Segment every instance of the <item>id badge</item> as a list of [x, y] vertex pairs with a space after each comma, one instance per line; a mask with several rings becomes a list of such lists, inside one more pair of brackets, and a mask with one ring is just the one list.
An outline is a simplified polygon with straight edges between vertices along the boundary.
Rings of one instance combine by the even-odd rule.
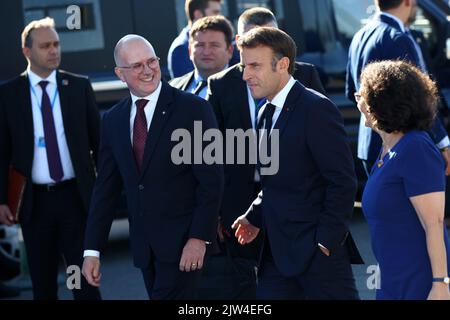
[[39, 137], [38, 142], [38, 147], [41, 148], [45, 148], [45, 137]]

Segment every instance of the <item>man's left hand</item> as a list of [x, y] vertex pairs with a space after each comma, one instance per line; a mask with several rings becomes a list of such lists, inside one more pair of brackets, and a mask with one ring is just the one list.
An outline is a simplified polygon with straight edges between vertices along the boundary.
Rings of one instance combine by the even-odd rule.
[[181, 272], [188, 272], [198, 270], [202, 268], [205, 254], [206, 250], [206, 245], [204, 240], [194, 238], [190, 238], [187, 242], [183, 249], [183, 250], [179, 266]]

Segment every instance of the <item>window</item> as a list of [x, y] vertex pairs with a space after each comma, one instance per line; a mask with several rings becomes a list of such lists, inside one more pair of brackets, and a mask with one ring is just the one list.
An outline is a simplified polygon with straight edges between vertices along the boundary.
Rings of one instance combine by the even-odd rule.
[[340, 38], [345, 45], [349, 46], [354, 34], [373, 17], [377, 10], [373, 0], [332, 0], [335, 12], [336, 23]]
[[[185, 0], [175, 0], [175, 6], [177, 21], [177, 27], [179, 33], [182, 29], [187, 26], [188, 23], [185, 10]], [[222, 0], [221, 11], [222, 9], [222, 14], [226, 17], [228, 17], [228, 5], [227, 0]]]
[[237, 0], [237, 14], [238, 16], [246, 10], [255, 7], [264, 7], [270, 9], [269, 2], [269, 0]]
[[[23, 0], [24, 18], [25, 25], [34, 20], [43, 18], [47, 16], [52, 17], [55, 21], [55, 25], [59, 35], [61, 43], [61, 48], [63, 52], [75, 52], [100, 49], [104, 49], [104, 43], [103, 30], [99, 0]], [[70, 5], [75, 5], [79, 7], [80, 11], [80, 29], [68, 29], [68, 22], [73, 14], [70, 10], [68, 14], [67, 9]]]
[[429, 52], [433, 57], [436, 51], [438, 44], [438, 39], [439, 34], [436, 29], [437, 29], [436, 24], [431, 17], [430, 17], [419, 7], [417, 11], [416, 17], [415, 21], [410, 28], [420, 33], [426, 41]]
[[[319, 52], [323, 51], [322, 41], [318, 35], [318, 16], [316, 8], [316, 1], [305, 1], [299, 0], [299, 5], [301, 16], [303, 22], [304, 42], [304, 47], [305, 51], [310, 52]], [[326, 17], [327, 21], [330, 17]]]

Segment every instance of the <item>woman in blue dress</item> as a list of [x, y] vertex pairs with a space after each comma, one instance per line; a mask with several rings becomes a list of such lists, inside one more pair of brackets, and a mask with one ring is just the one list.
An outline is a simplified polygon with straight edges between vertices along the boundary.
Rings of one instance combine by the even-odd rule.
[[430, 127], [436, 113], [437, 91], [435, 85], [429, 77], [410, 64], [400, 61], [384, 61], [368, 64], [361, 76], [361, 89], [356, 95], [359, 110], [366, 116], [366, 125], [377, 131], [382, 138], [383, 146], [377, 162], [372, 169], [364, 191], [362, 202], [363, 210], [371, 232], [373, 250], [379, 265], [381, 282], [377, 294], [377, 299], [410, 299], [419, 300], [450, 299], [449, 284], [450, 244], [444, 222], [445, 162], [440, 152], [425, 131]]

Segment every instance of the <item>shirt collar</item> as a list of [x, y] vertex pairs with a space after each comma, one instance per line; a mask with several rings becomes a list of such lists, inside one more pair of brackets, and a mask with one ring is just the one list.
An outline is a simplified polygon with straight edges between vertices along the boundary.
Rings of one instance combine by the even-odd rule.
[[153, 102], [157, 102], [161, 91], [162, 86], [162, 82], [160, 81], [158, 86], [156, 90], [149, 95], [144, 97], [139, 97], [130, 92], [130, 93], [132, 100], [132, 104], [135, 105], [136, 101], [140, 99], [145, 99]]
[[[197, 69], [194, 69], [194, 76], [195, 84], [197, 84], [201, 81], [204, 80], [202, 81], [207, 81], [207, 79], [205, 79], [199, 74]], [[218, 72], [220, 72], [228, 68], [229, 66], [229, 64], [226, 64], [224, 68], [220, 71]]]
[[42, 78], [31, 70], [31, 69], [28, 65], [27, 71], [29, 79], [30, 82], [33, 87], [37, 85], [41, 81], [47, 81], [52, 84], [56, 85], [56, 70], [52, 71], [52, 73], [46, 78]]
[[273, 101], [267, 101], [270, 103], [276, 106], [276, 108], [283, 108], [284, 105], [288, 95], [293, 86], [295, 85], [296, 81], [291, 75], [290, 78], [288, 82], [284, 87], [272, 100]]
[[205, 81], [205, 79], [200, 75], [196, 69], [195, 68], [194, 75], [195, 84], [197, 84], [201, 81]]
[[402, 32], [406, 32], [404, 23], [397, 17], [391, 14], [385, 12], [381, 12], [380, 15], [383, 15], [387, 17], [392, 19], [397, 22], [398, 26], [399, 25]]

